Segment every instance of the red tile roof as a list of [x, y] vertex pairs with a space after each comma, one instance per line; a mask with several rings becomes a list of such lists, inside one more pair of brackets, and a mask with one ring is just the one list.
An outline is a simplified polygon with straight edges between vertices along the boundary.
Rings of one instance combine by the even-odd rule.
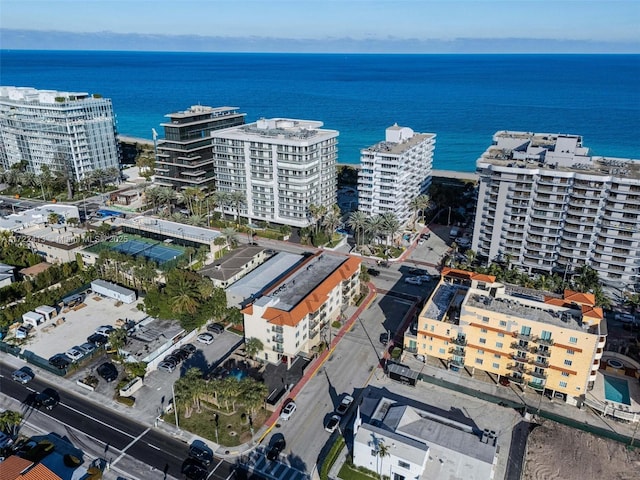
[[447, 267], [442, 268], [442, 276], [446, 276], [451, 277], [468, 279], [469, 280], [482, 281], [491, 283], [495, 282], [496, 278], [495, 276], [484, 274], [458, 269]]
[[34, 463], [14, 455], [7, 458], [7, 459], [0, 463], [0, 480], [15, 480], [21, 478], [19, 474], [32, 465]]

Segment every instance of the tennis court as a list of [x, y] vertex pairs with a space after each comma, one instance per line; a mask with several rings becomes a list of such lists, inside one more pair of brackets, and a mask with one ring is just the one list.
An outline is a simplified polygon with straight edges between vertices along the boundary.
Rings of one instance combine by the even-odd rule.
[[163, 245], [159, 242], [150, 243], [137, 240], [129, 240], [126, 242], [117, 244], [112, 246], [112, 250], [136, 257], [141, 256], [154, 261], [160, 265], [179, 257], [184, 253], [181, 249], [170, 247]]

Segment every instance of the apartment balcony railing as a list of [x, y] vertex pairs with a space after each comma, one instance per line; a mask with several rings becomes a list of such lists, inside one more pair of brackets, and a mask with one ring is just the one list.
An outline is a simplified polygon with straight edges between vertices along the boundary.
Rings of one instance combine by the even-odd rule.
[[415, 334], [410, 331], [412, 330], [408, 329], [407, 329], [404, 334], [405, 339], [406, 338], [417, 339], [417, 331]]
[[529, 373], [527, 374], [536, 378], [542, 379], [546, 379], [547, 377], [548, 376], [544, 373], [542, 372], [537, 372], [534, 370], [532, 370], [526, 373]]
[[283, 333], [283, 327], [281, 326], [272, 326], [271, 331], [277, 333]]
[[541, 345], [552, 346], [554, 345], [554, 341], [551, 339], [546, 339], [536, 336], [532, 339], [533, 342], [538, 344]]
[[461, 348], [450, 348], [449, 351], [449, 353], [454, 355], [464, 357], [466, 354], [465, 350]]
[[417, 347], [408, 346], [404, 346], [404, 351], [414, 354], [417, 353], [418, 350]]
[[513, 371], [519, 372], [522, 373], [526, 373], [527, 371], [526, 367], [522, 364], [516, 363], [515, 364], [511, 364], [507, 365], [507, 369]]
[[456, 337], [452, 337], [449, 342], [460, 346], [465, 346], [467, 345], [467, 341], [466, 338]]
[[519, 351], [526, 352], [528, 353], [530, 351], [528, 343], [525, 343], [513, 342], [510, 347]]
[[549, 363], [547, 360], [543, 360], [533, 359], [529, 361], [529, 364], [535, 366], [542, 368], [548, 368], [550, 364]]
[[284, 343], [284, 339], [282, 335], [275, 335], [273, 336], [272, 337], [272, 341], [276, 343]]
[[464, 362], [460, 360], [455, 359], [452, 357], [451, 356], [448, 360], [448, 362], [449, 366], [464, 367]]
[[531, 348], [530, 353], [540, 356], [549, 358], [551, 354], [551, 350], [547, 349], [539, 348]]
[[309, 333], [309, 338], [312, 339], [319, 335], [320, 330], [313, 330], [315, 331], [311, 331], [310, 335]]
[[512, 375], [506, 375], [506, 379], [507, 378], [512, 382], [518, 384], [523, 384], [524, 382], [524, 378], [518, 376]]
[[535, 390], [544, 390], [545, 386], [545, 383], [528, 382], [527, 385]]
[[282, 346], [280, 345], [275, 345], [273, 348], [273, 350], [274, 352], [283, 353], [284, 351]]
[[532, 338], [531, 334], [527, 334], [514, 332], [512, 335], [513, 335], [513, 337], [519, 340], [523, 340], [530, 341]]

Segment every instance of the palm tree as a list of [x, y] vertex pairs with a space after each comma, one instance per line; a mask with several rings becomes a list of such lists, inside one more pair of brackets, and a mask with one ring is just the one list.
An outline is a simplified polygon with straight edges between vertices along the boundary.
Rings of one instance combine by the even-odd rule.
[[60, 215], [52, 212], [52, 213], [49, 214], [47, 218], [47, 222], [50, 224], [56, 224], [58, 223], [60, 219]]
[[256, 381], [256, 380], [250, 377], [245, 377], [240, 383], [240, 400], [248, 411], [250, 415], [253, 415], [258, 408], [263, 405], [268, 394], [268, 388], [264, 383]]
[[235, 247], [237, 245], [238, 241], [237, 236], [237, 232], [235, 229], [231, 228], [225, 228], [221, 230], [221, 231], [223, 238], [224, 238], [227, 245], [230, 249]]
[[353, 211], [349, 216], [347, 221], [347, 225], [355, 231], [356, 235], [356, 245], [360, 245], [365, 226], [367, 219], [367, 217], [365, 213], [361, 211]]
[[261, 340], [257, 338], [253, 337], [245, 340], [245, 350], [247, 355], [254, 361], [256, 355], [260, 352], [264, 350], [264, 346]]
[[173, 203], [177, 199], [177, 195], [175, 191], [168, 187], [158, 187], [157, 195], [157, 199], [159, 204], [165, 204], [168, 208], [169, 214], [173, 213]]
[[383, 230], [383, 219], [380, 215], [376, 215], [368, 218], [365, 224], [364, 229], [365, 233], [369, 234], [374, 240]]
[[224, 213], [224, 207], [228, 201], [228, 194], [223, 191], [215, 191], [208, 197], [213, 204], [213, 209], [215, 212], [216, 206], [220, 207], [220, 211], [222, 216]]
[[167, 280], [167, 292], [170, 297], [171, 312], [178, 314], [188, 314], [192, 315], [197, 311], [200, 306], [200, 293], [198, 289], [198, 285], [189, 277], [185, 273], [187, 272], [172, 271]]
[[11, 437], [15, 437], [18, 434], [23, 417], [21, 413], [14, 411], [10, 410], [6, 410], [0, 414], [0, 429], [8, 433]]
[[416, 201], [416, 205], [418, 209], [420, 212], [420, 219], [424, 221], [424, 216], [425, 210], [428, 210], [431, 206], [431, 201], [430, 196], [425, 194], [420, 195], [414, 199]]
[[379, 470], [380, 480], [382, 480], [383, 475], [382, 474], [382, 469], [384, 462], [384, 457], [388, 456], [390, 455], [389, 448], [383, 441], [377, 439], [377, 447], [375, 451], [376, 455], [380, 461], [380, 465]]
[[340, 225], [341, 221], [340, 215], [332, 211], [325, 216], [323, 220], [323, 224], [327, 230], [327, 234], [331, 240], [334, 230]]
[[240, 215], [240, 211], [242, 206], [246, 204], [246, 200], [245, 193], [240, 191], [233, 191], [229, 196], [228, 200], [234, 207], [236, 211], [236, 222], [239, 223]]
[[387, 237], [387, 243], [389, 246], [391, 242], [395, 242], [395, 235], [399, 232], [400, 228], [400, 223], [395, 213], [391, 212], [385, 212], [381, 214], [382, 220], [382, 225], [383, 231]]

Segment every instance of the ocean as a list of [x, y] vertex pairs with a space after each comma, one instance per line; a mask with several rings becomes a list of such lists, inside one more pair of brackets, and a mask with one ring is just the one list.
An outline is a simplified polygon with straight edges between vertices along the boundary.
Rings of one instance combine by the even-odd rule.
[[640, 159], [640, 55], [424, 55], [278, 54], [120, 52], [84, 51], [1, 51], [0, 56], [0, 84], [101, 94], [112, 99], [120, 134], [151, 139], [154, 127], [162, 137], [164, 114], [185, 109], [192, 105], [234, 106], [246, 113], [248, 123], [263, 117], [283, 117], [321, 120], [326, 128], [339, 130], [339, 163], [358, 164], [360, 149], [384, 139], [385, 129], [395, 123], [417, 131], [437, 133], [433, 168], [473, 172], [477, 158], [487, 149], [496, 130], [507, 130], [579, 134], [593, 155]]

